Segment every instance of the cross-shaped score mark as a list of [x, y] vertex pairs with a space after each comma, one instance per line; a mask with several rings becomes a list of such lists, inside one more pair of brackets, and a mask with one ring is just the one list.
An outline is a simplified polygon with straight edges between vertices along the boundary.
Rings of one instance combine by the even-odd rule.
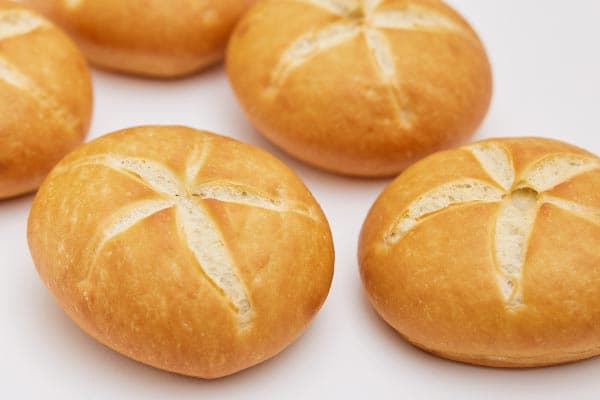
[[494, 249], [496, 264], [496, 277], [508, 310], [516, 310], [523, 305], [522, 290], [523, 292], [522, 272], [527, 256], [529, 242], [539, 210], [543, 204], [551, 204], [600, 226], [600, 210], [584, 206], [575, 202], [550, 195], [547, 192], [581, 174], [600, 169], [600, 162], [596, 159], [569, 153], [556, 154], [537, 160], [517, 178], [509, 153], [503, 148], [494, 144], [478, 144], [468, 148], [484, 170], [497, 185], [474, 179], [466, 179], [448, 183], [425, 193], [410, 204], [387, 231], [384, 240], [388, 246], [392, 246], [400, 241], [418, 225], [428, 220], [431, 216], [450, 210], [455, 206], [482, 203], [498, 203], [499, 207], [497, 215], [494, 236]]
[[334, 15], [337, 19], [318, 30], [311, 31], [295, 40], [282, 54], [271, 75], [270, 91], [276, 93], [292, 72], [314, 57], [333, 48], [351, 40], [362, 34], [372, 60], [381, 81], [386, 87], [399, 126], [408, 130], [413, 126], [415, 117], [410, 109], [407, 96], [403, 94], [401, 78], [396, 68], [395, 57], [385, 30], [415, 30], [458, 34], [470, 40], [478, 40], [474, 34], [446, 16], [422, 6], [410, 3], [399, 9], [386, 8], [382, 10], [378, 10], [383, 0], [292, 0], [320, 8]]
[[206, 200], [216, 200], [221, 202], [238, 204], [281, 213], [295, 213], [314, 220], [318, 219], [313, 209], [299, 203], [281, 198], [273, 198], [246, 185], [226, 180], [210, 181], [196, 184], [195, 180], [206, 161], [211, 143], [207, 141], [201, 152], [195, 148], [188, 160], [184, 180], [180, 179], [178, 175], [161, 163], [147, 159], [112, 155], [91, 156], [59, 169], [56, 173], [64, 173], [81, 167], [100, 166], [105, 167], [124, 175], [156, 192], [156, 199], [138, 201], [124, 207], [111, 215], [107, 221], [103, 221], [95, 236], [91, 240], [84, 251], [82, 264], [87, 268], [86, 278], [80, 283], [86, 297], [88, 285], [97, 265], [97, 261], [107, 243], [145, 219], [161, 211], [175, 208], [176, 223], [189, 249], [195, 257], [201, 271], [216, 289], [225, 296], [236, 313], [240, 329], [244, 329], [251, 324], [253, 316], [253, 307], [247, 290], [241, 279], [234, 261], [216, 223], [202, 202]]
[[[80, 123], [79, 118], [74, 115], [56, 99], [53, 95], [49, 93], [25, 74], [15, 65], [1, 55], [1, 47], [0, 49], [0, 80], [22, 91], [24, 95], [33, 98], [39, 106], [50, 114], [64, 129], [75, 134], [79, 132]], [[46, 29], [50, 26], [45, 20], [25, 10], [19, 9], [8, 9], [10, 10], [0, 11], [0, 42], [19, 36], [26, 35], [32, 32], [42, 29]]]

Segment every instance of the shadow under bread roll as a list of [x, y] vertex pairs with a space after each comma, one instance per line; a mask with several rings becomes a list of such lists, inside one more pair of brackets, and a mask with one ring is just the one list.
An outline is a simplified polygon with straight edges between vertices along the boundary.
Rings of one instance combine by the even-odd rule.
[[221, 61], [229, 37], [239, 18], [255, 0], [95, 0], [23, 0], [23, 2], [36, 7], [68, 32], [80, 46], [92, 64], [108, 69], [143, 76], [166, 78], [177, 77], [193, 73]]

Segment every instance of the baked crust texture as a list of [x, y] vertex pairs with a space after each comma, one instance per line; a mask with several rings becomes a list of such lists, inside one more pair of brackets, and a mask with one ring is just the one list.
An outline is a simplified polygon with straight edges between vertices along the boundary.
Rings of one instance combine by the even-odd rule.
[[81, 143], [87, 133], [91, 117], [93, 97], [90, 74], [84, 57], [68, 37], [38, 13], [11, 2], [0, 0], [0, 199], [17, 196], [35, 190], [49, 171], [62, 157]]
[[34, 260], [41, 277], [67, 313], [88, 334], [117, 351], [149, 365], [182, 374], [205, 378], [222, 377], [261, 362], [281, 351], [300, 335], [326, 299], [332, 278], [334, 254], [329, 226], [319, 206], [299, 178], [279, 161], [262, 150], [219, 136], [182, 127], [148, 126], [119, 131], [96, 140], [72, 153], [55, 168], [36, 196], [29, 220], [29, 243]]
[[460, 15], [444, 3], [436, 0], [265, 0], [256, 5], [242, 18], [231, 39], [227, 56], [227, 68], [232, 85], [248, 116], [258, 130], [288, 153], [315, 166], [338, 173], [360, 176], [394, 176], [420, 157], [462, 142], [472, 135], [486, 114], [492, 94], [492, 73], [485, 50], [476, 33]]
[[163, 78], [172, 78], [187, 75], [215, 64], [222, 60], [228, 39], [239, 18], [255, 0], [106, 0], [22, 0], [41, 11], [66, 30], [79, 44], [88, 58], [94, 65], [108, 69], [138, 75]]
[[477, 364], [505, 367], [527, 367], [557, 364], [595, 356], [600, 353], [600, 192], [600, 159], [586, 151], [558, 141], [539, 138], [489, 139], [457, 150], [437, 153], [412, 166], [392, 183], [377, 200], [364, 223], [359, 246], [359, 261], [362, 279], [372, 304], [382, 317], [410, 342], [433, 353], [452, 359]]

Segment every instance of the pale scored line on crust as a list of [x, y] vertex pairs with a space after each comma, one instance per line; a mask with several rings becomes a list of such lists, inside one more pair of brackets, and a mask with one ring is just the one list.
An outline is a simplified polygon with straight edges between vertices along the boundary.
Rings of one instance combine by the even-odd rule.
[[287, 48], [282, 54], [278, 63], [273, 70], [271, 77], [271, 88], [279, 88], [285, 81], [293, 70], [299, 67], [311, 58], [324, 51], [345, 42], [350, 39], [356, 37], [361, 31], [360, 26], [355, 22], [352, 21], [348, 22], [341, 22], [330, 24], [325, 28], [315, 32], [310, 32], [300, 37]]
[[468, 149], [477, 160], [485, 173], [504, 189], [504, 198], [501, 202], [497, 213], [493, 235], [493, 249], [495, 264], [496, 279], [508, 310], [515, 310], [522, 306], [522, 270], [526, 260], [528, 245], [535, 222], [539, 205], [534, 193], [525, 190], [513, 191], [515, 179], [515, 170], [510, 154], [505, 148], [492, 144], [483, 143], [469, 146]]
[[478, 40], [472, 32], [441, 13], [433, 12], [426, 8], [412, 4], [408, 4], [404, 9], [392, 9], [376, 12], [369, 15], [369, 22], [373, 27], [383, 29], [406, 30], [413, 30], [433, 32], [451, 32], [462, 35], [466, 38], [473, 40]]
[[[284, 51], [272, 73], [271, 86], [278, 87], [282, 85], [290, 73], [313, 57], [342, 43], [353, 38], [356, 29], [361, 31], [382, 29], [423, 30], [452, 31], [464, 33], [465, 29], [445, 16], [422, 7], [410, 6], [400, 10], [395, 9], [380, 11], [374, 10], [380, 2], [366, 2], [364, 19], [351, 17], [352, 7], [348, 6], [344, 9], [350, 10], [339, 14], [340, 18], [317, 31], [313, 31], [300, 36]], [[323, 1], [294, 0], [314, 4], [321, 4], [322, 8], [332, 8], [323, 5]], [[351, 31], [354, 34], [344, 35], [343, 30]], [[468, 35], [473, 36], [469, 30]]]
[[50, 26], [50, 24], [42, 18], [26, 10], [20, 9], [8, 9], [10, 10], [0, 11], [0, 41], [14, 37], [25, 35], [38, 29]]
[[560, 153], [547, 156], [527, 168], [517, 183], [518, 186], [530, 187], [538, 192], [546, 192], [567, 181], [578, 175], [598, 169], [600, 169], [600, 161], [584, 156], [567, 153]]
[[272, 211], [284, 213], [292, 213], [304, 216], [314, 220], [318, 220], [312, 209], [300, 203], [285, 201], [279, 198], [272, 198], [267, 195], [252, 189], [247, 186], [225, 181], [216, 180], [200, 184], [195, 186], [192, 192], [192, 196], [202, 199], [209, 199], [250, 206]]
[[477, 159], [482, 169], [503, 189], [497, 188], [481, 181], [466, 180], [445, 184], [426, 193], [411, 203], [400, 217], [385, 234], [384, 241], [388, 246], [397, 243], [416, 226], [432, 216], [453, 206], [485, 202], [499, 202], [499, 207], [494, 229], [493, 240], [498, 285], [508, 310], [515, 310], [524, 305], [522, 297], [522, 271], [526, 261], [530, 238], [534, 228], [538, 212], [542, 204], [547, 203], [552, 204], [596, 224], [600, 224], [600, 211], [571, 201], [557, 198], [543, 193], [581, 174], [599, 168], [598, 160], [569, 153], [558, 154], [542, 158], [526, 169], [521, 178], [516, 179], [511, 157], [507, 150], [495, 144], [483, 143], [465, 148]]
[[191, 154], [188, 159], [186, 171], [185, 183], [188, 188], [193, 186], [194, 182], [200, 171], [205, 164], [210, 153], [212, 146], [212, 140], [206, 139], [200, 149], [198, 147], [200, 146], [195, 146]]
[[[246, 288], [240, 278], [234, 261], [216, 223], [206, 208], [197, 202], [197, 199], [212, 199], [228, 203], [241, 204], [272, 211], [296, 213], [314, 219], [312, 210], [305, 206], [298, 209], [292, 208], [284, 199], [272, 199], [245, 185], [224, 181], [210, 182], [195, 186], [210, 194], [203, 197], [194, 194], [188, 185], [192, 183], [206, 161], [208, 154], [208, 147], [201, 150], [195, 147], [188, 159], [184, 182], [166, 166], [158, 162], [141, 158], [114, 156], [91, 156], [79, 161], [58, 168], [54, 174], [64, 173], [86, 166], [103, 166], [127, 176], [161, 194], [158, 199], [138, 201], [116, 212], [104, 223], [83, 253], [88, 270], [85, 278], [80, 284], [87, 296], [86, 287], [96, 268], [96, 262], [104, 247], [109, 241], [152, 215], [169, 208], [176, 208], [176, 222], [182, 238], [198, 262], [200, 270], [217, 290], [223, 293], [236, 311], [239, 329], [247, 328], [253, 319], [253, 308]], [[222, 188], [226, 184], [232, 186], [236, 189]]]
[[74, 115], [53, 96], [24, 74], [22, 73], [20, 69], [0, 55], [0, 80], [24, 92], [34, 100], [38, 105], [44, 109], [58, 122], [67, 130], [74, 133], [78, 133], [81, 125], [80, 119]]
[[375, 65], [381, 80], [384, 84], [389, 92], [390, 99], [396, 115], [398, 124], [403, 128], [408, 129], [413, 125], [414, 116], [406, 103], [406, 96], [399, 95], [400, 89], [398, 88], [400, 80], [397, 74], [394, 57], [388, 40], [385, 35], [377, 30], [367, 28], [364, 32], [366, 42]]
[[473, 34], [447, 17], [426, 8], [410, 5], [401, 9], [376, 10], [382, 1], [376, 0], [365, 0], [359, 3], [318, 0], [297, 0], [305, 3], [309, 3], [331, 11], [340, 18], [317, 31], [312, 31], [299, 37], [282, 53], [272, 72], [268, 91], [269, 95], [275, 95], [283, 85], [292, 72], [316, 56], [354, 38], [360, 33], [364, 34], [366, 44], [373, 58], [383, 84], [388, 86], [389, 97], [401, 128], [407, 129], [413, 126], [415, 118], [401, 92], [401, 83], [398, 76], [393, 52], [385, 33], [378, 31], [382, 29], [422, 30], [435, 32], [440, 31], [455, 32], [473, 38]]
[[83, 253], [85, 257], [91, 258], [88, 264], [90, 266], [83, 281], [85, 283], [89, 280], [95, 268], [96, 261], [102, 250], [109, 240], [131, 228], [139, 222], [159, 212], [174, 206], [174, 202], [166, 199], [153, 199], [137, 201], [119, 210], [111, 215], [108, 221], [104, 221], [102, 225], [103, 230], [99, 229], [89, 242]]
[[464, 179], [444, 184], [420, 196], [408, 206], [402, 215], [392, 226], [385, 235], [385, 239], [388, 244], [392, 245], [400, 241], [409, 232], [426, 218], [453, 206], [463, 204], [475, 202], [483, 202], [488, 203], [501, 201], [504, 195], [502, 190], [488, 183], [474, 179]]
[[531, 235], [533, 231], [540, 205], [535, 192], [526, 189], [515, 191], [501, 202], [496, 217], [493, 239], [493, 243], [496, 265], [496, 277], [508, 309], [516, 309], [522, 305], [522, 271], [525, 264]]
[[339, 16], [347, 16], [351, 14], [353, 10], [360, 6], [359, 5], [358, 1], [354, 0], [292, 0], [293, 2], [304, 3], [309, 4], [332, 13]]
[[[65, 128], [70, 132], [77, 133], [80, 127], [80, 120], [65, 107], [54, 97], [23, 73], [20, 69], [5, 58], [0, 55], [0, 79], [8, 84], [17, 88], [31, 96], [40, 106], [46, 110]], [[5, 11], [0, 11], [0, 42], [12, 38], [25, 35], [39, 29], [48, 27], [51, 25], [42, 18], [26, 10], [20, 9], [10, 9]]]
[[510, 190], [515, 180], [515, 173], [509, 153], [504, 149], [495, 145], [489, 145], [485, 144], [472, 145], [468, 149], [475, 157], [487, 174], [506, 191]]
[[554, 196], [544, 194], [542, 199], [543, 203], [550, 204], [576, 215], [596, 225], [600, 225], [600, 209], [584, 206], [580, 204]]
[[384, 0], [363, 0], [363, 9], [365, 14], [368, 15], [374, 12], [379, 6], [382, 2]]
[[185, 195], [185, 187], [180, 180], [176, 173], [165, 166], [154, 161], [142, 158], [134, 157], [123, 157], [110, 154], [100, 155], [89, 156], [70, 164], [63, 165], [56, 168], [55, 173], [60, 174], [65, 173], [71, 170], [87, 166], [103, 166], [127, 175], [131, 178], [155, 191], [168, 196], [181, 196]]

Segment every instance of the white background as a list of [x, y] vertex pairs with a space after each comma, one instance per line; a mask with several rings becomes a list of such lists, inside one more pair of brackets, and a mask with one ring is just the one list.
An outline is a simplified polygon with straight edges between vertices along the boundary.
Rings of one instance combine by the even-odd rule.
[[[447, 398], [526, 399], [600, 398], [600, 358], [565, 366], [530, 370], [500, 370], [463, 365], [438, 359], [411, 347], [381, 321], [368, 304], [361, 287], [355, 255], [358, 233], [367, 210], [388, 181], [348, 179], [314, 170], [280, 153], [256, 133], [245, 119], [232, 94], [221, 65], [190, 79], [166, 82], [138, 79], [95, 71], [96, 109], [90, 137], [138, 124], [184, 124], [225, 134], [270, 150], [297, 171], [316, 195], [330, 220], [336, 244], [336, 272], [332, 290], [324, 308], [301, 339], [277, 357], [261, 365], [228, 378], [215, 381], [204, 381], [170, 374], [133, 362], [88, 338], [62, 312], [36, 274], [26, 243], [26, 220], [32, 196], [0, 202], [0, 394], [0, 398], [96, 399], [317, 398]], [[472, 22], [487, 45], [495, 71], [495, 95], [491, 112], [476, 137], [536, 135], [566, 140], [600, 154], [600, 2], [593, 0], [486, 0], [452, 0], [452, 4]]]

